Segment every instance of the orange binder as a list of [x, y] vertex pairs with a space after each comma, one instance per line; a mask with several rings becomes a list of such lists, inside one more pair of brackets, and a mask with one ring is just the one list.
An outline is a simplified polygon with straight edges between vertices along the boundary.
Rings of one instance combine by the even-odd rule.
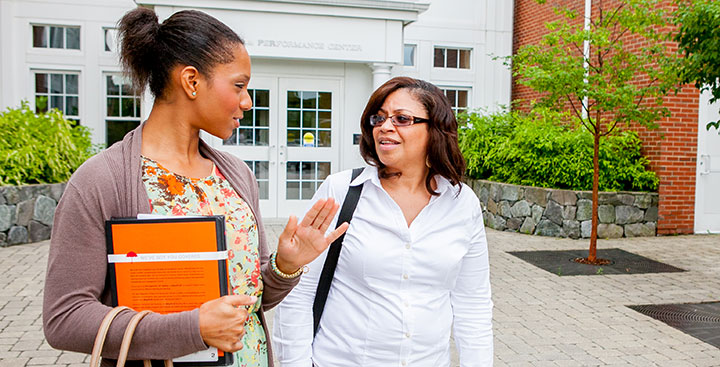
[[[205, 302], [228, 294], [227, 258], [224, 216], [208, 216], [204, 217], [171, 217], [159, 219], [112, 219], [106, 222], [106, 237], [108, 257], [108, 275], [111, 291], [113, 306], [127, 306], [137, 311], [148, 310], [163, 314], [185, 311], [195, 309]], [[179, 359], [175, 365], [210, 366], [224, 366], [232, 364], [232, 354], [209, 350]]]

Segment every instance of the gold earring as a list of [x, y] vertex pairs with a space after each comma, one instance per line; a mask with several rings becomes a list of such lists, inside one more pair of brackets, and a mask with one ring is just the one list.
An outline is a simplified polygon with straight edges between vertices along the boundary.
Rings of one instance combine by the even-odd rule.
[[428, 168], [431, 168], [431, 165], [429, 160], [429, 156], [426, 156], [426, 158], [425, 163]]

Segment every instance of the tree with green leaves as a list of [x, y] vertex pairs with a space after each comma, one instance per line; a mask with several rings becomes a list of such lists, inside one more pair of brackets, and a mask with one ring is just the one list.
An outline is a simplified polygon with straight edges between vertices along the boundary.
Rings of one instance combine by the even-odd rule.
[[[593, 135], [594, 143], [592, 199], [592, 227], [588, 257], [576, 261], [593, 264], [602, 264], [608, 261], [597, 258], [598, 192], [599, 170], [599, 148], [602, 138], [618, 131], [619, 126], [631, 127], [635, 124], [656, 129], [658, 120], [669, 115], [668, 109], [663, 106], [663, 97], [679, 84], [676, 70], [677, 54], [668, 49], [669, 34], [662, 32], [671, 23], [671, 14], [663, 9], [660, 0], [626, 0], [613, 7], [596, 0], [592, 16], [586, 29], [583, 15], [568, 7], [558, 5], [552, 6], [561, 19], [545, 24], [549, 31], [539, 43], [522, 47], [509, 60], [517, 82], [540, 92], [541, 96], [534, 106], [562, 110], [569, 110], [581, 125]], [[589, 58], [585, 56], [584, 47], [586, 40], [590, 46]]]
[[[710, 102], [712, 103], [720, 100], [720, 3], [716, 0], [677, 0], [678, 9], [675, 21], [679, 30], [674, 37], [678, 43], [679, 51], [686, 58], [682, 69], [682, 78], [684, 83], [694, 83], [697, 89], [710, 91], [711, 95]], [[707, 123], [707, 129], [714, 127], [720, 131], [720, 121], [712, 121]]]

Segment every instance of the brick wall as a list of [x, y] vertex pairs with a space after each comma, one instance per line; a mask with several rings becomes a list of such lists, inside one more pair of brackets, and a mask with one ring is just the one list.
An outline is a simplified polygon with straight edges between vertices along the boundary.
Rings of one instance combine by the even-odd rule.
[[[659, 121], [659, 130], [649, 130], [642, 127], [632, 127], [638, 132], [644, 143], [644, 153], [651, 161], [651, 169], [657, 173], [660, 179], [659, 192], [658, 222], [657, 227], [658, 234], [692, 233], [694, 228], [694, 214], [696, 163], [698, 126], [699, 91], [692, 86], [684, 86], [677, 95], [673, 94], [665, 98], [665, 105], [671, 111], [671, 117]], [[547, 31], [544, 23], [561, 18], [552, 10], [554, 5], [562, 4], [576, 10], [579, 15], [577, 19], [579, 23], [583, 21], [584, 1], [574, 0], [551, 0], [541, 6], [534, 0], [517, 0], [515, 6], [513, 52], [524, 45], [537, 43]], [[513, 78], [512, 97], [515, 109], [527, 110], [531, 101], [541, 96], [528, 87], [520, 85]], [[624, 40], [626, 47], [640, 47], [640, 41], [627, 36]], [[602, 0], [605, 9], [613, 9], [619, 0]], [[592, 16], [597, 17], [599, 0], [593, 0]], [[666, 0], [664, 6], [668, 11], [672, 9], [671, 1]], [[641, 80], [643, 76], [639, 75], [637, 79]]]

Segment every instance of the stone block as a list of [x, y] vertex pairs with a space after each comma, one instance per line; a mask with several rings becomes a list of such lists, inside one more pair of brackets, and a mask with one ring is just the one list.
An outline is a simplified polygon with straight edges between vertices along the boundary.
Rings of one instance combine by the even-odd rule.
[[50, 188], [49, 197], [50, 197], [57, 202], [61, 199], [62, 195], [64, 192], [66, 185], [66, 183], [59, 183], [50, 185], [49, 184]]
[[563, 230], [561, 226], [549, 220], [545, 219], [540, 221], [536, 228], [535, 234], [543, 236], [554, 237], [561, 237], [564, 235]]
[[519, 232], [526, 234], [532, 234], [534, 231], [535, 227], [535, 223], [532, 218], [528, 217], [526, 217], [521, 226], [519, 230]]
[[611, 192], [599, 192], [599, 205], [611, 205], [615, 206], [626, 205], [633, 205], [635, 198], [632, 194], [626, 194]]
[[592, 201], [585, 199], [580, 199], [577, 203], [576, 220], [583, 221], [590, 220], [592, 215]]
[[652, 203], [652, 196], [649, 194], [636, 195], [634, 205], [642, 209], [646, 209], [650, 207]]
[[40, 195], [36, 200], [34, 206], [33, 217], [32, 219], [37, 221], [48, 226], [52, 226], [54, 217], [55, 209], [57, 205], [56, 201], [49, 197], [44, 195]]
[[513, 202], [519, 200], [522, 196], [522, 189], [520, 186], [505, 184], [507, 185], [502, 185], [502, 200], [505, 200]]
[[0, 205], [4, 205], [8, 203], [7, 202], [2, 192], [0, 192]]
[[637, 223], [643, 220], [644, 216], [643, 210], [633, 206], [624, 205], [620, 205], [615, 207], [615, 224], [624, 224]]
[[541, 219], [545, 209], [542, 206], [538, 205], [533, 205], [532, 209], [532, 217], [534, 224], [535, 224], [539, 223]]
[[611, 205], [600, 205], [598, 208], [598, 217], [600, 223], [614, 223], [615, 221], [615, 209], [616, 208]]
[[499, 214], [506, 218], [510, 218], [512, 216], [511, 212], [511, 208], [510, 204], [506, 201], [503, 201], [499, 203]]
[[572, 205], [566, 205], [563, 209], [563, 218], [566, 220], [575, 220], [576, 215], [577, 207]]
[[531, 208], [527, 201], [523, 200], [520, 200], [515, 203], [511, 208], [511, 213], [512, 217], [524, 217], [531, 216], [532, 212], [531, 213]]
[[586, 220], [581, 222], [581, 236], [584, 238], [588, 238], [591, 236], [592, 226], [592, 221], [590, 220]]
[[575, 220], [563, 220], [563, 231], [566, 236], [575, 239], [580, 238], [581, 234], [580, 222], [579, 222]]
[[508, 230], [517, 231], [523, 223], [523, 219], [521, 218], [509, 218], [506, 222], [506, 226]]
[[550, 194], [550, 198], [555, 201], [561, 205], [565, 206], [570, 205], [576, 205], [577, 200], [577, 196], [574, 191], [566, 190], [552, 190]]
[[30, 220], [33, 218], [35, 202], [35, 199], [30, 199], [21, 202], [17, 204], [16, 213], [16, 219], [15, 224], [22, 226], [27, 226]]
[[495, 223], [494, 229], [502, 231], [506, 229], [506, 221], [503, 217], [499, 216], [495, 216], [494, 225]]
[[7, 234], [3, 232], [0, 232], [0, 247], [4, 247], [8, 246], [7, 239]]
[[487, 206], [488, 201], [489, 197], [489, 192], [487, 188], [485, 187], [480, 187], [479, 189], [479, 193], [477, 194], [478, 198], [483, 205]]
[[5, 197], [6, 203], [13, 204], [13, 205], [18, 203], [29, 198], [23, 198], [24, 192], [17, 186], [2, 186], [0, 189], [0, 194]]
[[37, 242], [49, 239], [51, 234], [51, 227], [35, 220], [31, 220], [28, 226], [28, 233], [30, 242]]
[[652, 201], [651, 206], [658, 206], [659, 202], [659, 195], [657, 194], [652, 194]]
[[579, 191], [581, 192], [577, 192], [578, 199], [580, 200], [584, 199], [585, 200], [592, 200], [592, 192], [590, 191]]
[[543, 188], [530, 187], [524, 188], [524, 198], [531, 203], [539, 205], [544, 208], [547, 204], [548, 196], [548, 190]]
[[623, 235], [623, 227], [616, 224], [608, 224], [600, 223], [597, 229], [599, 238], [621, 238]]
[[489, 199], [488, 201], [487, 208], [488, 211], [493, 214], [497, 214], [498, 212], [498, 208], [497, 204], [493, 199]]
[[654, 222], [648, 223], [639, 223], [627, 224], [624, 229], [626, 237], [648, 237], [655, 236], [656, 232], [656, 228]]
[[489, 192], [489, 197], [496, 202], [498, 202], [502, 200], [502, 188], [500, 184], [495, 183], [491, 183], [490, 185]]
[[8, 245], [14, 245], [18, 244], [27, 243], [29, 238], [27, 228], [20, 226], [14, 226], [10, 228], [8, 233], [8, 237], [7, 241]]
[[495, 229], [495, 216], [493, 213], [489, 212], [484, 212], [483, 214], [483, 218], [485, 226], [491, 228]]
[[656, 206], [650, 206], [645, 212], [645, 214], [643, 220], [647, 222], [656, 222], [658, 219], [658, 207]]
[[0, 232], [8, 230], [14, 223], [14, 206], [0, 205]]
[[563, 215], [563, 207], [554, 201], [549, 199], [546, 209], [543, 216], [559, 226], [562, 225]]

